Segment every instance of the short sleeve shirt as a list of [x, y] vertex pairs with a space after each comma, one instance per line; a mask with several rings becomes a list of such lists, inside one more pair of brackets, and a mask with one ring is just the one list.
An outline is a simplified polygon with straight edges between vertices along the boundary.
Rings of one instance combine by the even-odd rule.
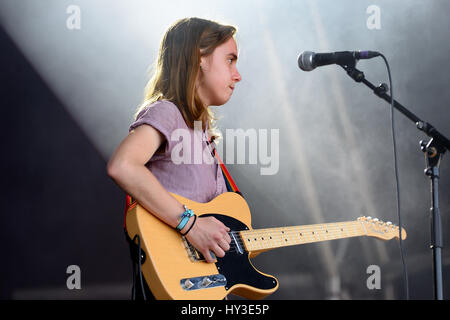
[[164, 148], [155, 152], [151, 159], [147, 162], [146, 166], [155, 176], [167, 191], [174, 193], [195, 201], [204, 203], [227, 191], [225, 181], [220, 166], [211, 153], [210, 147], [207, 143], [208, 139], [207, 128], [202, 129], [201, 122], [192, 129], [187, 126], [181, 113], [175, 104], [169, 101], [163, 100], [148, 105], [139, 113], [136, 119], [129, 127], [129, 132], [143, 124], [149, 125], [161, 132], [165, 139]]

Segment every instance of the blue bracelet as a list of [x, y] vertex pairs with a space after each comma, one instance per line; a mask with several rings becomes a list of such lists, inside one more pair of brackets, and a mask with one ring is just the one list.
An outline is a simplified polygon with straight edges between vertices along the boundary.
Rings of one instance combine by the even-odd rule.
[[185, 226], [189, 220], [194, 214], [192, 210], [187, 208], [184, 204], [183, 206], [185, 209], [185, 210], [181, 216], [181, 220], [177, 227], [175, 228], [180, 231], [185, 227]]

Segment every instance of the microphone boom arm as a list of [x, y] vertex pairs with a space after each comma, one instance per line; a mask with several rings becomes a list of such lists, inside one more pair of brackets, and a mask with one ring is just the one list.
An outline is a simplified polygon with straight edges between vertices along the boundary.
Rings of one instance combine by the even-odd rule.
[[[448, 139], [430, 124], [422, 120], [413, 113], [407, 109], [394, 99], [394, 107], [403, 114], [414, 123], [418, 129], [426, 134], [442, 145], [443, 153], [447, 150], [450, 150], [450, 140]], [[350, 65], [340, 65], [346, 71], [349, 76], [357, 82], [362, 82], [374, 92], [374, 94], [391, 104], [392, 99], [387, 93], [388, 89], [386, 84], [382, 84], [376, 87], [370, 82], [365, 78], [364, 73], [359, 70], [354, 66]]]

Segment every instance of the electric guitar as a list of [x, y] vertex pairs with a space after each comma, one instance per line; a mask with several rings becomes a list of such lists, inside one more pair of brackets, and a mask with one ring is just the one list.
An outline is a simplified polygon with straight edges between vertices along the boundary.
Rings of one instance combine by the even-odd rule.
[[[260, 253], [271, 249], [301, 244], [361, 236], [369, 236], [384, 240], [399, 238], [399, 227], [368, 217], [361, 217], [354, 221], [296, 226], [261, 229], [251, 229], [251, 214], [248, 204], [242, 196], [233, 192], [226, 192], [207, 203], [199, 203], [175, 194], [172, 194], [178, 201], [194, 211], [198, 217], [213, 216], [232, 230], [228, 233], [231, 238], [230, 249], [223, 258], [216, 257], [216, 263], [207, 263], [202, 255], [179, 233], [135, 202], [128, 209], [126, 217], [127, 232], [132, 239], [139, 234], [142, 249], [145, 253], [145, 259], [141, 267], [144, 277], [156, 299], [170, 299], [183, 300], [208, 299], [221, 300], [231, 293], [250, 299], [261, 299], [277, 290], [279, 285], [275, 277], [263, 273], [254, 268], [250, 259]], [[403, 228], [401, 232], [402, 239], [406, 239], [406, 232]]]

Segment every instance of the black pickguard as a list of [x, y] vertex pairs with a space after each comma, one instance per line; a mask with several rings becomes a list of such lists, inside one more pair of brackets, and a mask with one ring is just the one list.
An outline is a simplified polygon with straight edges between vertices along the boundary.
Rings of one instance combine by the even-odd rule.
[[[266, 290], [275, 288], [277, 285], [277, 280], [272, 277], [266, 276], [258, 272], [251, 264], [249, 260], [249, 254], [242, 245], [243, 254], [232, 250], [225, 252], [225, 256], [223, 258], [217, 257], [216, 265], [220, 273], [224, 275], [227, 279], [226, 290], [237, 284], [245, 284], [257, 288]], [[240, 221], [231, 217], [219, 214], [205, 214], [201, 217], [209, 216], [213, 216], [223, 223], [233, 231], [237, 231], [248, 230], [247, 226]]]

